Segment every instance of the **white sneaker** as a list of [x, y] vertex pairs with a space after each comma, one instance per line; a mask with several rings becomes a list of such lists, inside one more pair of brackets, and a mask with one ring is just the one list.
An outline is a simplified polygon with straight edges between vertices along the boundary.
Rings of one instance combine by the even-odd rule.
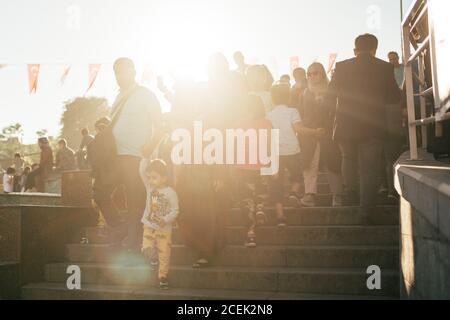
[[333, 207], [342, 207], [343, 205], [343, 200], [341, 195], [333, 195], [333, 199], [332, 204]]
[[302, 206], [307, 207], [315, 207], [316, 205], [315, 200], [315, 196], [311, 194], [307, 194], [309, 195], [305, 195], [300, 201], [302, 205]]

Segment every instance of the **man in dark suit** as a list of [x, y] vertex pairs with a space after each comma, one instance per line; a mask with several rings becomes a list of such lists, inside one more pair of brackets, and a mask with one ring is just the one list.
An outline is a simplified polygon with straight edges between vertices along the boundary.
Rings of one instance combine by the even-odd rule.
[[334, 139], [339, 143], [343, 158], [343, 174], [346, 187], [347, 198], [350, 203], [355, 203], [357, 198], [358, 168], [359, 162], [360, 184], [360, 204], [363, 213], [368, 219], [376, 205], [378, 181], [379, 162], [382, 156], [383, 139], [386, 133], [386, 126], [385, 105], [400, 102], [400, 91], [395, 80], [394, 69], [392, 65], [375, 57], [378, 46], [378, 40], [374, 35], [365, 34], [358, 37], [355, 41], [355, 58], [338, 63], [330, 84], [329, 95], [330, 102], [335, 106]]

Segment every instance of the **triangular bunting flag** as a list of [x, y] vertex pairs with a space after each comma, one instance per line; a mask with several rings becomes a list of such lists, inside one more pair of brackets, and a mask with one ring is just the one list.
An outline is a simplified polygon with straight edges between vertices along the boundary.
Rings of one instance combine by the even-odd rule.
[[64, 86], [65, 81], [67, 77], [70, 72], [71, 68], [71, 66], [65, 66], [63, 70], [63, 71], [60, 81], [62, 86], [63, 84]]
[[86, 91], [86, 93], [91, 89], [96, 79], [101, 67], [101, 64], [89, 64], [89, 83], [88, 88]]
[[38, 79], [39, 74], [40, 66], [39, 64], [29, 64], [28, 67], [28, 71], [29, 89], [29, 93], [36, 93], [37, 89]]
[[329, 62], [328, 67], [327, 74], [330, 74], [333, 69], [337, 59], [337, 53], [331, 53], [329, 56]]

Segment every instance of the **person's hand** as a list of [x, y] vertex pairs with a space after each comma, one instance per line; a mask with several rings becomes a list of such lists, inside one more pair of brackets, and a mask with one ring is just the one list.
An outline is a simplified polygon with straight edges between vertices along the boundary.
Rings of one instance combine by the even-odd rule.
[[161, 76], [158, 76], [157, 79], [157, 86], [160, 91], [164, 94], [167, 94], [168, 92], [168, 90]]
[[160, 226], [160, 227], [164, 227], [166, 224], [164, 220], [162, 218], [155, 215], [153, 215], [150, 220], [154, 223]]

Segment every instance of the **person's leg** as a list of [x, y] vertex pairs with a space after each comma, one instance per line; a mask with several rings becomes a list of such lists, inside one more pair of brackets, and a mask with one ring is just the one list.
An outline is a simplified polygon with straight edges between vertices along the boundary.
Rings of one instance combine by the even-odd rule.
[[139, 173], [140, 158], [131, 156], [119, 156], [118, 159], [119, 168], [124, 186], [127, 200], [127, 212], [128, 234], [128, 239], [126, 246], [133, 250], [138, 250], [140, 243], [140, 239], [142, 239], [142, 228], [141, 219], [145, 209], [146, 195], [146, 190]]
[[45, 171], [43, 168], [39, 167], [34, 171], [35, 176], [34, 177], [35, 187], [37, 191], [37, 192], [41, 193], [45, 192], [45, 175], [46, 177]]
[[256, 243], [255, 242], [255, 234], [256, 224], [255, 207], [254, 196], [255, 190], [252, 190], [252, 186], [254, 186], [251, 180], [251, 172], [247, 170], [238, 169], [236, 170], [237, 182], [237, 196], [239, 197], [239, 201], [241, 212], [245, 219], [247, 228], [246, 233], [246, 240], [245, 245], [248, 247], [254, 247]]
[[355, 142], [345, 141], [340, 141], [339, 146], [341, 150], [342, 156], [342, 171], [345, 188], [345, 195], [349, 198], [350, 202], [354, 201], [357, 193], [358, 179], [358, 160], [357, 145]]
[[279, 203], [283, 203], [284, 195], [284, 185], [283, 187], [284, 181], [284, 168], [281, 163], [283, 157], [280, 157], [280, 168], [279, 173], [271, 177], [270, 182], [270, 195], [272, 199], [275, 204]]
[[387, 146], [390, 142], [385, 140], [384, 142], [383, 140], [382, 153], [379, 162], [378, 171], [379, 175], [377, 179], [379, 188], [377, 192], [381, 195], [387, 193], [388, 184], [387, 169], [388, 164], [387, 163]]
[[169, 273], [170, 266], [171, 248], [172, 245], [171, 240], [171, 236], [172, 238], [171, 232], [161, 231], [156, 231], [156, 244], [158, 252], [159, 266], [159, 280], [167, 281]]
[[386, 165], [385, 171], [386, 175], [388, 194], [388, 196], [394, 196], [396, 193], [394, 185], [394, 169], [393, 167], [395, 163], [400, 155], [401, 151], [401, 142], [395, 140], [384, 143], [384, 154]]
[[320, 145], [318, 142], [310, 163], [308, 167], [304, 169], [303, 173], [305, 184], [305, 196], [301, 202], [303, 206], [310, 207], [315, 207], [315, 197], [317, 194], [318, 190], [317, 186], [320, 160], [321, 150]]
[[[300, 200], [303, 194], [301, 186], [302, 186], [302, 177], [301, 160], [300, 153], [296, 155], [288, 156], [283, 157], [284, 167], [289, 173], [289, 181], [291, 185], [290, 190], [288, 197], [289, 205], [293, 207], [300, 207], [301, 205]], [[285, 178], [283, 181], [283, 185], [285, 185]]]
[[255, 187], [253, 194], [253, 201], [255, 205], [255, 213], [256, 225], [258, 226], [264, 225], [267, 221], [267, 217], [265, 213], [264, 202], [264, 198], [260, 195], [259, 190], [259, 186], [261, 183], [261, 176], [259, 171], [253, 171], [252, 170], [250, 180], [251, 178], [252, 183]]
[[327, 173], [327, 177], [333, 197], [333, 201], [332, 206], [337, 207], [342, 206], [342, 196], [344, 191], [343, 188], [343, 179], [341, 174], [332, 171], [327, 168], [326, 169]]
[[13, 182], [13, 192], [20, 192], [20, 183], [19, 185], [20, 180], [20, 176], [16, 175], [14, 175]]
[[117, 209], [112, 200], [112, 195], [117, 186], [113, 185], [102, 185], [101, 182], [96, 180], [93, 185], [93, 199], [95, 203], [98, 207], [101, 212], [104, 219], [109, 227], [114, 228], [118, 226], [122, 223], [121, 217]]
[[151, 264], [154, 254], [156, 247], [155, 242], [156, 244], [156, 232], [155, 230], [144, 225], [143, 230], [143, 235], [142, 242], [141, 251], [143, 255], [149, 264]]
[[279, 226], [282, 226], [286, 224], [286, 218], [284, 212], [284, 208], [283, 204], [284, 200], [284, 187], [285, 171], [286, 167], [287, 157], [283, 156], [280, 156], [279, 161], [279, 171], [277, 175], [271, 177], [270, 186], [271, 196], [275, 204], [276, 216]]
[[36, 171], [32, 171], [28, 174], [25, 185], [25, 191], [28, 192], [29, 192], [35, 189], [36, 187], [36, 181], [37, 171], [35, 170]]
[[360, 174], [361, 178], [360, 185], [361, 208], [365, 213], [370, 214], [376, 206], [377, 198], [377, 192], [378, 182], [377, 184], [378, 170], [377, 162], [380, 158], [382, 153], [382, 141], [380, 140], [374, 139], [362, 142], [358, 146], [358, 151], [360, 167]]

